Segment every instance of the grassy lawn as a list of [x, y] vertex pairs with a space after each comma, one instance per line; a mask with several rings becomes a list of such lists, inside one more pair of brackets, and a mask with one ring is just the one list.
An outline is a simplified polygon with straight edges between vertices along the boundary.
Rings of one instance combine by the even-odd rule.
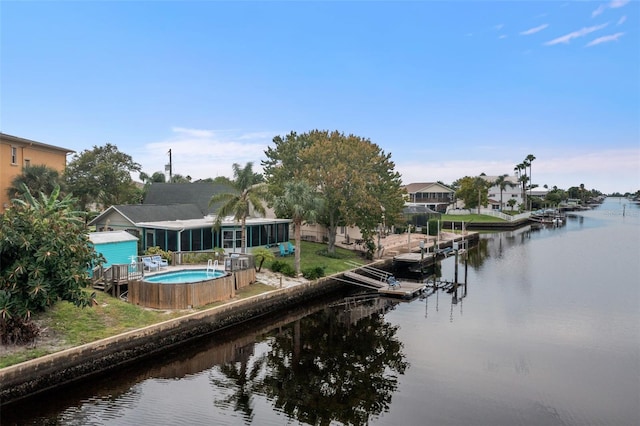
[[[352, 268], [345, 263], [348, 261], [364, 263], [363, 258], [356, 252], [336, 247], [336, 257], [328, 257], [321, 254], [322, 251], [326, 251], [327, 245], [322, 243], [318, 243], [305, 241], [301, 241], [301, 270], [318, 267], [323, 267], [326, 276]], [[275, 260], [287, 263], [294, 266], [295, 256], [291, 255], [282, 257], [277, 253]], [[271, 267], [272, 262], [268, 261], [262, 266], [267, 268]]]
[[[185, 315], [193, 311], [163, 311], [147, 309], [119, 300], [101, 292], [97, 292], [96, 299], [97, 305], [91, 308], [80, 309], [68, 302], [59, 302], [46, 312], [36, 315], [34, 319], [50, 338], [41, 338], [35, 348], [23, 346], [16, 350], [10, 350], [5, 353], [0, 352], [0, 368], [16, 364], [67, 348], [80, 345]], [[318, 254], [323, 250], [327, 250], [324, 244], [303, 241], [301, 245], [301, 269], [323, 266], [326, 275], [346, 270], [350, 268], [345, 262], [349, 260], [362, 263], [362, 258], [352, 251], [336, 248], [336, 257], [329, 257]], [[260, 283], [255, 283], [238, 291], [234, 300], [245, 298], [273, 290], [273, 287]], [[276, 259], [294, 265], [294, 256], [281, 257], [276, 255]], [[217, 302], [197, 309], [202, 310], [221, 305], [227, 302]], [[264, 268], [269, 268], [272, 262], [265, 262]]]
[[[96, 297], [97, 305], [91, 308], [80, 309], [68, 302], [59, 302], [46, 312], [36, 315], [34, 319], [49, 336], [54, 336], [55, 343], [38, 345], [34, 348], [23, 346], [4, 355], [0, 356], [0, 368], [8, 366], [32, 359], [70, 347], [78, 346], [87, 343], [185, 315], [192, 311], [162, 311], [148, 309], [119, 300], [101, 292], [97, 292]], [[273, 290], [273, 287], [259, 283], [255, 283], [238, 291], [234, 300], [245, 298]], [[224, 304], [226, 302], [217, 302], [198, 308], [202, 310]]]
[[443, 214], [441, 217], [441, 221], [454, 221], [458, 222], [462, 221], [467, 222], [485, 223], [490, 222], [505, 222], [505, 220], [495, 217], [488, 215], [469, 214], [465, 215], [449, 215]]

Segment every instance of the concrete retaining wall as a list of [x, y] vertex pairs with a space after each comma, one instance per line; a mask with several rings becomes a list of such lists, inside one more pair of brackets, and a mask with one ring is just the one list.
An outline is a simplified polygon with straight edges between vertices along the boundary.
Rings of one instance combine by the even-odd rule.
[[342, 284], [329, 277], [314, 282], [269, 292], [164, 322], [48, 355], [12, 366], [0, 369], [0, 402], [4, 404], [67, 383], [91, 376], [142, 358], [195, 338], [287, 307], [342, 288]]

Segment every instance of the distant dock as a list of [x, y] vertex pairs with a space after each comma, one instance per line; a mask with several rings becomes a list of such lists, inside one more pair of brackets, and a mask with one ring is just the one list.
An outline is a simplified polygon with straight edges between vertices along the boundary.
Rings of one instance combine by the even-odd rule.
[[377, 291], [381, 295], [391, 297], [397, 297], [405, 299], [411, 299], [416, 297], [424, 291], [426, 287], [424, 283], [411, 282], [402, 280], [396, 281], [396, 285], [390, 285], [388, 279], [394, 275], [385, 271], [368, 266], [364, 266], [355, 270], [344, 272], [342, 280], [348, 283], [356, 285]]
[[406, 268], [413, 271], [433, 265], [436, 261], [452, 255], [458, 250], [458, 254], [462, 254], [469, 246], [479, 240], [479, 235], [476, 231], [465, 234], [446, 233], [444, 238], [440, 240], [432, 240], [427, 243], [423, 243], [423, 247], [413, 247], [410, 252], [396, 254], [393, 258], [393, 263], [394, 269], [401, 269]]

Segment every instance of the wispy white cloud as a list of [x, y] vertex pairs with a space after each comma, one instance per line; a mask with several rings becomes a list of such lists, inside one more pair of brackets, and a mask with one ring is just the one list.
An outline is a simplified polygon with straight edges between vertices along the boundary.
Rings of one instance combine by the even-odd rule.
[[604, 28], [609, 24], [607, 23], [603, 24], [589, 27], [585, 27], [579, 30], [570, 33], [549, 41], [543, 44], [550, 46], [562, 43], [568, 44], [572, 39], [582, 37], [599, 30]]
[[617, 25], [621, 25], [626, 21], [627, 17], [625, 14], [624, 16], [623, 16], [618, 20]]
[[534, 34], [541, 31], [545, 29], [550, 25], [548, 24], [543, 24], [538, 26], [537, 26], [521, 32], [520, 31], [520, 35], [529, 35]]
[[162, 140], [148, 143], [141, 147], [139, 157], [143, 159], [141, 163], [145, 172], [150, 173], [164, 170], [164, 166], [168, 161], [167, 153], [170, 148], [172, 152], [173, 173], [191, 176], [193, 180], [221, 176], [232, 177], [232, 164], [237, 163], [243, 166], [248, 162], [254, 162], [254, 171], [261, 172], [260, 161], [265, 158], [264, 153], [275, 135], [284, 133], [275, 131], [245, 132], [237, 130], [216, 130], [194, 129], [179, 127], [172, 127], [172, 134]]
[[595, 17], [601, 14], [608, 8], [614, 9], [622, 7], [629, 3], [630, 0], [612, 0], [608, 3], [599, 5], [597, 9], [595, 9], [592, 13], [592, 17]]
[[504, 39], [508, 37], [507, 35], [503, 34], [498, 37], [500, 39]]
[[613, 8], [619, 8], [624, 6], [629, 3], [630, 0], [613, 0], [609, 3], [608, 7]]
[[595, 17], [603, 13], [607, 6], [603, 4], [596, 9], [592, 12], [592, 17]]
[[586, 47], [589, 47], [594, 46], [599, 44], [613, 41], [617, 41], [623, 34], [624, 36], [624, 32], [619, 32], [614, 34], [600, 37], [593, 40], [587, 44], [586, 43]]
[[501, 30], [504, 26], [504, 24], [497, 24], [499, 25], [495, 25], [494, 28], [494, 29], [498, 31]]
[[209, 130], [193, 129], [179, 127], [172, 127], [172, 132], [179, 134], [202, 138], [212, 137], [214, 132]]

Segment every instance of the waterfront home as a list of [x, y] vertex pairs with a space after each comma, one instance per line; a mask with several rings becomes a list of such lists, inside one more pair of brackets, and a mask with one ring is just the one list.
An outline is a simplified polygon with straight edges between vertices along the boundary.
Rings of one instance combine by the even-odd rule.
[[[219, 232], [212, 229], [218, 205], [209, 206], [209, 201], [213, 194], [222, 191], [228, 191], [228, 186], [204, 182], [196, 183], [170, 184], [154, 183], [149, 187], [143, 204], [111, 206], [90, 222], [89, 226], [95, 226], [97, 231], [124, 230], [139, 238], [139, 251], [142, 252], [151, 247], [157, 246], [166, 251], [197, 251], [222, 248], [228, 253], [240, 252], [242, 246], [241, 233], [241, 224], [230, 217], [223, 219]], [[272, 245], [289, 240], [290, 219], [278, 219], [269, 215], [264, 218], [252, 216], [248, 217], [246, 223], [246, 247], [249, 252], [255, 247]]]
[[481, 177], [493, 185], [488, 189], [488, 202], [492, 210], [510, 210], [509, 200], [514, 199], [516, 203], [513, 208], [517, 211], [524, 202], [522, 194], [522, 187], [521, 183], [516, 176], [506, 176], [505, 179], [508, 183], [502, 193], [502, 204], [500, 203], [501, 197], [501, 191], [498, 185], [493, 184], [500, 176], [489, 176], [483, 175]]
[[437, 182], [432, 182], [428, 183], [412, 183], [405, 186], [403, 188], [406, 192], [406, 200], [408, 204], [421, 204], [433, 211], [443, 213], [448, 209], [446, 208], [454, 202], [455, 191], [447, 186]]

